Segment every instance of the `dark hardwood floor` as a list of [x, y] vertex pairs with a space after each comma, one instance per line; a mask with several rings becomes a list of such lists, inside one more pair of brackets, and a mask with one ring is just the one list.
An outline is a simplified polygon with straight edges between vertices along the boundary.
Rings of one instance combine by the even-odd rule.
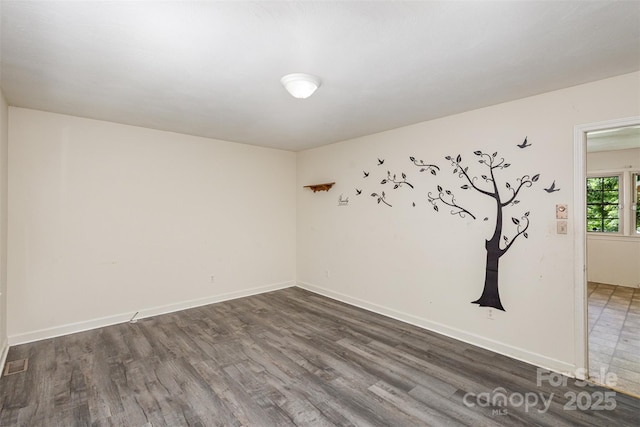
[[[453, 425], [498, 426], [542, 425], [551, 426], [637, 426], [640, 415], [640, 400], [602, 388], [582, 385], [570, 378], [555, 376], [538, 384], [536, 367], [296, 288], [287, 289], [42, 341], [10, 348], [8, 361], [28, 358], [28, 371], [2, 377], [0, 381], [0, 426], [333, 426], [446, 426]], [[558, 379], [567, 383], [556, 387]]]

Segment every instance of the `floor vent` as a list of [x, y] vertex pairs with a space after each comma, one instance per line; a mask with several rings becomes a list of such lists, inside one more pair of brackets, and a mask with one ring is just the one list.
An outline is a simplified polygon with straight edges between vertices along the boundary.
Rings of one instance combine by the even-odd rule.
[[5, 366], [4, 375], [6, 376], [19, 373], [26, 372], [28, 368], [28, 359], [19, 359], [11, 362], [7, 362]]

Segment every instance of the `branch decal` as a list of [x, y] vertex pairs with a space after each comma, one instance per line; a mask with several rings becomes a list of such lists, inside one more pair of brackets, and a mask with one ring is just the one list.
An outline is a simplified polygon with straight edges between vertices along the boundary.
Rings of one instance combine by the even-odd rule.
[[529, 227], [529, 218], [530, 212], [528, 211], [519, 219], [512, 216], [512, 222], [517, 226], [516, 233], [513, 238], [509, 239], [507, 236], [503, 236], [504, 241], [506, 245], [504, 249], [501, 249], [502, 253], [506, 253], [511, 246], [515, 242], [518, 237], [522, 235], [524, 238], [528, 238], [527, 230]]
[[384, 191], [379, 195], [376, 193], [372, 193], [371, 196], [373, 197], [377, 197], [377, 203], [380, 204], [381, 202], [390, 207], [392, 207], [392, 205], [390, 204], [385, 200], [386, 196]]
[[396, 189], [400, 187], [404, 184], [408, 186], [413, 189], [414, 187], [412, 184], [406, 181], [406, 174], [401, 172], [401, 176], [402, 180], [397, 180], [396, 178], [396, 174], [391, 175], [390, 171], [387, 171], [387, 178], [382, 180], [380, 184], [382, 184], [393, 183], [394, 185], [393, 189]]
[[472, 217], [475, 221], [476, 218], [471, 212], [457, 204], [455, 197], [451, 191], [443, 189], [439, 184], [437, 187], [438, 194], [436, 198], [430, 191], [428, 194], [428, 200], [432, 205], [435, 211], [438, 212], [439, 210], [437, 202], [440, 202], [445, 205], [455, 208], [450, 211], [450, 215], [457, 215], [464, 219], [468, 215]]
[[409, 159], [412, 161], [415, 166], [420, 167], [419, 173], [420, 172], [429, 172], [433, 175], [437, 175], [437, 171], [440, 171], [440, 169], [437, 165], [431, 164], [427, 164], [422, 160], [417, 161], [415, 157], [411, 156]]

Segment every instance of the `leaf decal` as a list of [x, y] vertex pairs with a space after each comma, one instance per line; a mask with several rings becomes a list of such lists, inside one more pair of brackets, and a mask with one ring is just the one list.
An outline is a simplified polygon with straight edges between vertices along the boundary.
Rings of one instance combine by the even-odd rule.
[[458, 155], [456, 159], [456, 162], [459, 163], [460, 163], [462, 159], [461, 156], [462, 155]]
[[512, 220], [514, 224], [519, 225], [520, 223], [520, 222], [517, 218], [513, 217], [512, 216]]
[[532, 182], [537, 182], [540, 176], [540, 174], [537, 174], [532, 177]]
[[478, 156], [482, 155], [482, 152], [478, 150], [473, 152], [475, 153], [474, 154]]

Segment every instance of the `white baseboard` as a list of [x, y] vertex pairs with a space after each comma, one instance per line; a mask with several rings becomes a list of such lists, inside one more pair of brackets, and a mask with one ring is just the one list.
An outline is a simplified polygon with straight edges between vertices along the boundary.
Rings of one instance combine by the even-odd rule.
[[426, 319], [405, 313], [357, 298], [353, 297], [318, 286], [303, 282], [297, 282], [297, 286], [303, 289], [373, 312], [444, 335], [457, 340], [483, 348], [527, 363], [575, 378], [576, 366], [562, 361], [551, 358], [481, 336]]
[[[9, 336], [8, 344], [12, 346], [70, 334], [130, 321], [132, 317], [133, 313], [124, 313], [95, 319], [38, 330]], [[140, 319], [206, 305], [235, 299], [268, 292], [290, 287], [295, 285], [293, 281], [285, 282], [220, 294], [192, 300], [184, 301], [177, 303], [143, 309], [139, 310], [135, 318]]]
[[[388, 308], [368, 301], [353, 297], [305, 282], [297, 282], [295, 285], [303, 289], [358, 307], [462, 341], [537, 366], [574, 377], [576, 369], [574, 365], [493, 340], [436, 322]], [[17, 345], [126, 322], [132, 318], [131, 313], [126, 313], [29, 332], [10, 336], [1, 349], [0, 364], [3, 368], [10, 345]], [[273, 291], [293, 286], [295, 282], [284, 282], [270, 285], [216, 295], [198, 299], [140, 310], [136, 318], [141, 319], [182, 310]]]

